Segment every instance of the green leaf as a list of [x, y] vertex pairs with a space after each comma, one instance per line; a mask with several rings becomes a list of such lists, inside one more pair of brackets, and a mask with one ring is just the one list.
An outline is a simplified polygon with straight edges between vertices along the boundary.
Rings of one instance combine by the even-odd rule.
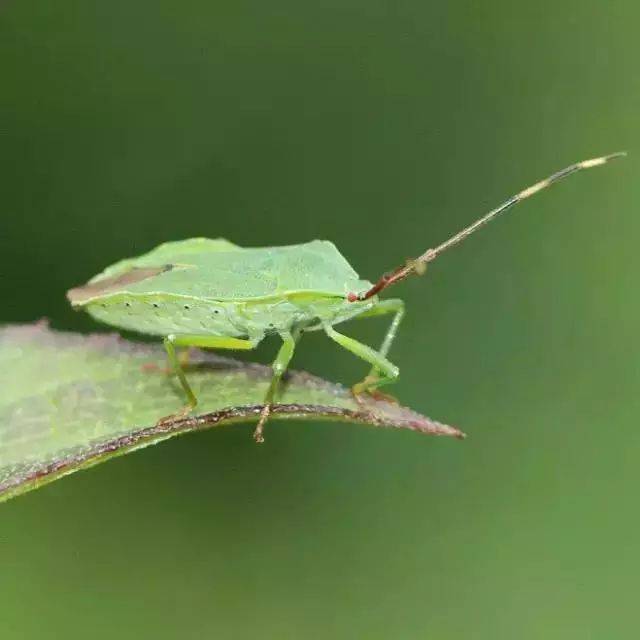
[[[127, 341], [114, 334], [81, 335], [51, 331], [45, 321], [33, 324], [8, 326], [0, 330], [0, 502], [78, 470], [183, 433], [235, 422], [256, 420], [271, 373], [269, 366], [240, 362], [208, 352], [192, 351], [187, 370], [190, 382], [200, 401], [197, 414], [158, 425], [159, 419], [180, 409], [185, 400], [173, 376], [167, 374], [163, 346]], [[302, 372], [292, 372], [272, 413], [274, 418], [325, 419], [402, 428], [429, 434], [465, 437], [459, 430], [433, 421], [388, 400], [369, 397], [358, 403], [347, 389]]]

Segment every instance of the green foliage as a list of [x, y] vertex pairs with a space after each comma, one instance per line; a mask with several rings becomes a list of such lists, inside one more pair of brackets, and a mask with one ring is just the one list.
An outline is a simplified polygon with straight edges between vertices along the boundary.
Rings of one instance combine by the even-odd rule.
[[[0, 502], [80, 469], [161, 441], [178, 434], [224, 424], [256, 419], [272, 372], [268, 366], [243, 363], [200, 351], [191, 352], [188, 375], [200, 400], [198, 415], [157, 425], [159, 418], [177, 411], [183, 402], [182, 394], [173, 376], [167, 375], [164, 351], [161, 346], [130, 342], [112, 334], [83, 335], [54, 332], [44, 322], [0, 328], [0, 385], [3, 391], [0, 401]], [[409, 429], [425, 433], [463, 437], [457, 429], [440, 424], [384, 399], [368, 399], [365, 404], [356, 402], [347, 388], [295, 371], [290, 376], [279, 405], [274, 405], [273, 416], [338, 420]], [[254, 444], [247, 437], [247, 446]]]

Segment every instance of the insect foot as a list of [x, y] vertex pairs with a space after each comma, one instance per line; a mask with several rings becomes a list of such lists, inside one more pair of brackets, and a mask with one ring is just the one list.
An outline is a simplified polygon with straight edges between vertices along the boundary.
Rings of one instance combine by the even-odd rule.
[[371, 375], [367, 375], [362, 381], [353, 385], [351, 389], [353, 395], [356, 400], [358, 400], [358, 397], [367, 392], [371, 392], [375, 386], [379, 381], [379, 377]]
[[354, 398], [359, 404], [364, 404], [365, 398], [370, 397], [377, 401], [385, 401], [394, 404], [399, 404], [398, 400], [393, 395], [382, 392], [375, 388], [375, 385], [381, 380], [378, 376], [368, 375], [360, 382], [352, 386], [351, 391]]
[[156, 424], [157, 427], [167, 426], [172, 424], [186, 417], [190, 414], [194, 407], [190, 405], [186, 405], [179, 412], [164, 417], [159, 420]]
[[264, 427], [269, 416], [271, 411], [271, 404], [265, 404], [260, 413], [258, 423], [254, 432], [253, 437], [256, 443], [264, 443], [264, 437], [263, 435]]

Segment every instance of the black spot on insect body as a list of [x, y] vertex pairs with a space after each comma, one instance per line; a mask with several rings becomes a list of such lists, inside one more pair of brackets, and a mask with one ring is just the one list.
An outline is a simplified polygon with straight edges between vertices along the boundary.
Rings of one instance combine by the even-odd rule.
[[191, 309], [190, 308], [190, 306], [188, 305], [184, 305], [184, 309], [187, 310]]
[[156, 303], [152, 303], [154, 308], [159, 308], [159, 305]]
[[128, 307], [132, 306], [131, 305], [130, 302], [125, 302], [125, 306]]
[[273, 322], [269, 322], [267, 326], [266, 333], [271, 334], [275, 334], [277, 330], [275, 325]]

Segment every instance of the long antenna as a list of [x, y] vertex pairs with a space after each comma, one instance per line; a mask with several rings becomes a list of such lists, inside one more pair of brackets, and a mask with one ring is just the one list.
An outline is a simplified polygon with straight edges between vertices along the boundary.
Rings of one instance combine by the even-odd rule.
[[572, 174], [581, 170], [600, 166], [613, 159], [626, 156], [626, 152], [617, 152], [612, 154], [575, 163], [557, 172], [514, 195], [476, 221], [435, 248], [429, 249], [416, 259], [410, 260], [390, 273], [384, 274], [368, 291], [359, 294], [349, 293], [346, 298], [352, 302], [365, 300], [375, 295], [384, 289], [404, 279], [413, 273], [420, 275], [426, 270], [426, 265], [448, 249], [458, 244], [479, 229], [512, 207], [542, 190]]

